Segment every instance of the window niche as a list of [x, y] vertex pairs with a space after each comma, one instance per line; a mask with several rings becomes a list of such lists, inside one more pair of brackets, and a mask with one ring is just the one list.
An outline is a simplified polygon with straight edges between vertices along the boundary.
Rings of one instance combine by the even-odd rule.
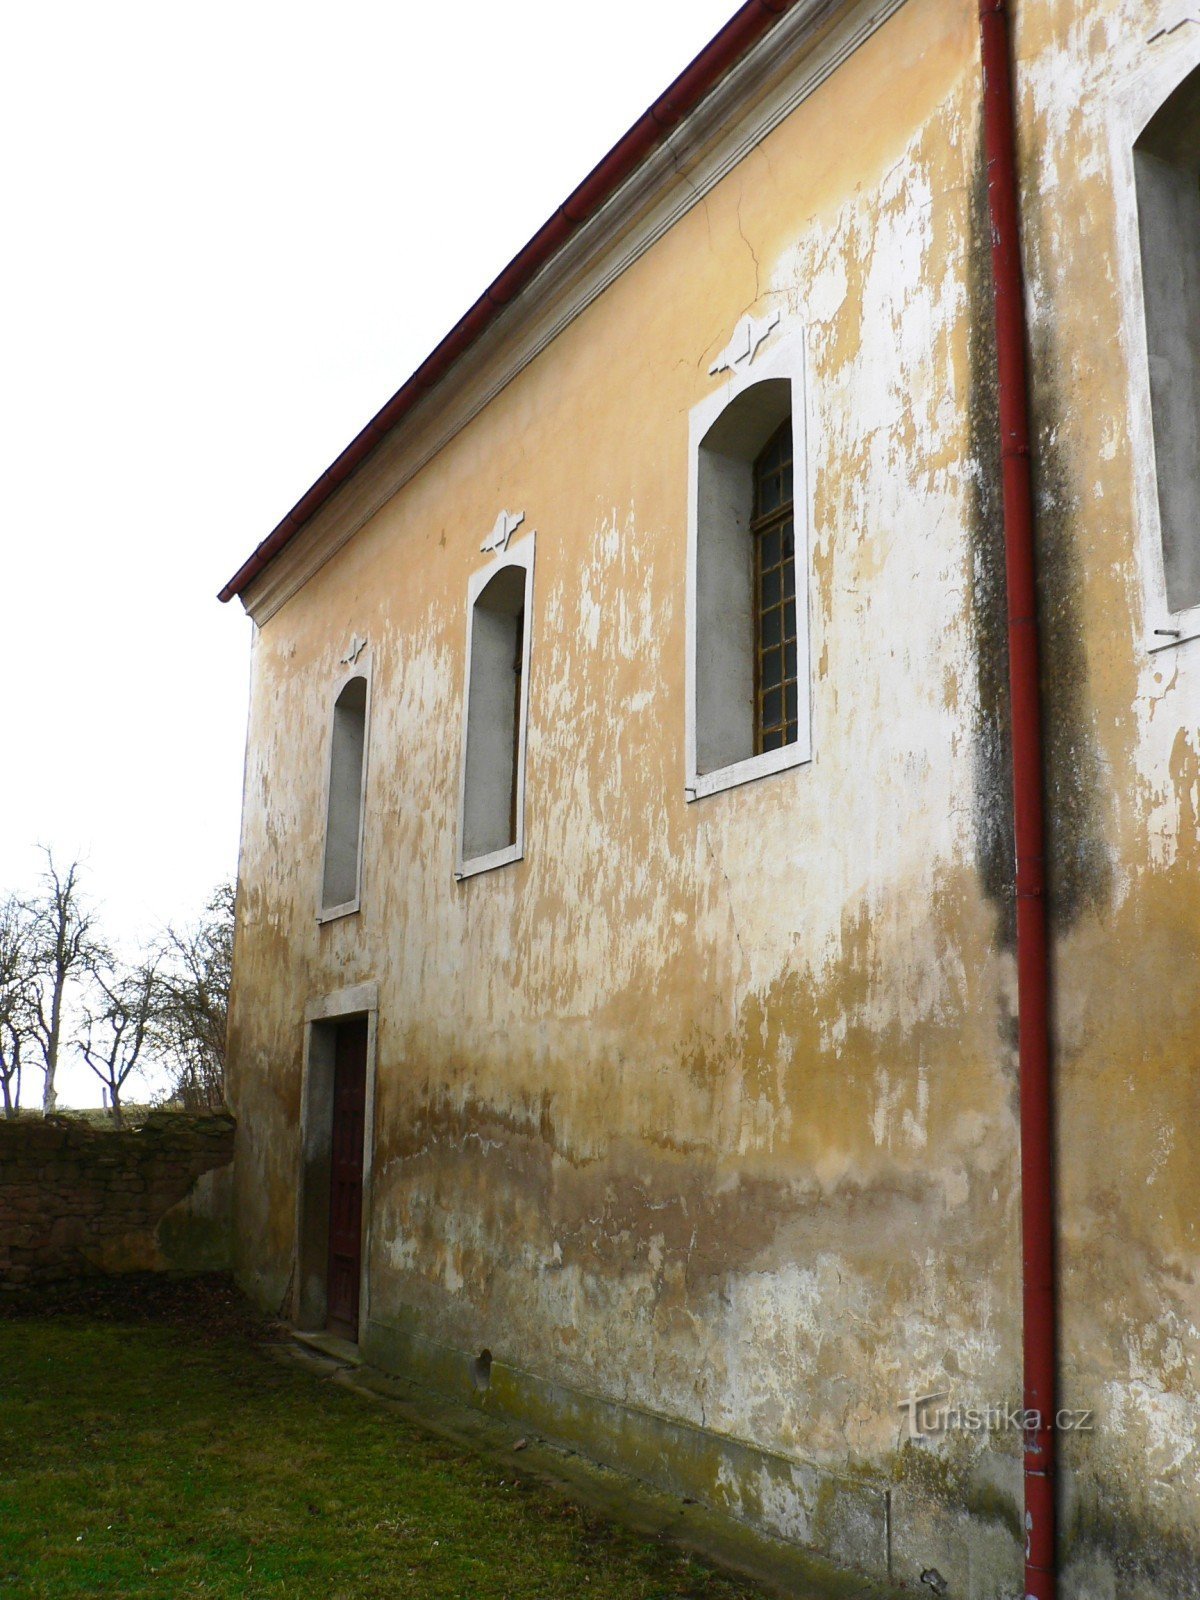
[[361, 862], [366, 769], [369, 687], [367, 670], [357, 671], [343, 683], [334, 702], [328, 766], [325, 843], [319, 916], [323, 922], [358, 910], [360, 902]]
[[460, 879], [521, 859], [524, 851], [524, 783], [534, 543], [531, 535], [472, 578], [468, 590], [468, 630], [462, 746], [460, 819], [456, 874]]
[[[1198, 67], [1167, 97], [1142, 130], [1134, 145], [1134, 165], [1162, 562], [1167, 611], [1173, 615], [1200, 606], [1200, 71]], [[1171, 630], [1155, 630], [1167, 638]]]
[[793, 338], [762, 359], [693, 411], [689, 543], [689, 605], [687, 797], [691, 800], [810, 760], [807, 612], [807, 545], [803, 514], [803, 418], [797, 342]]

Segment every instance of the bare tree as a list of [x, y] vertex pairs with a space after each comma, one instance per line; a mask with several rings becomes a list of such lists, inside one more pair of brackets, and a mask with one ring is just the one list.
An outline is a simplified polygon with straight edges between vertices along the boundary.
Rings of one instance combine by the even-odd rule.
[[24, 1059], [35, 1039], [35, 1015], [34, 998], [36, 983], [34, 971], [32, 913], [11, 893], [0, 905], [0, 1083], [5, 1118], [15, 1118], [19, 1110]]
[[224, 1108], [224, 1076], [229, 993], [232, 965], [235, 895], [233, 884], [223, 884], [216, 889], [199, 921], [184, 929], [169, 927], [162, 948], [156, 987], [154, 1038], [159, 1056], [172, 1075], [172, 1096], [190, 1110], [218, 1110]]
[[56, 1105], [55, 1081], [62, 1039], [65, 995], [68, 985], [98, 963], [102, 953], [94, 932], [95, 913], [82, 896], [80, 884], [81, 863], [75, 858], [60, 872], [50, 848], [43, 847], [46, 860], [40, 892], [32, 903], [33, 957], [36, 979], [34, 994], [34, 1035], [41, 1055], [44, 1074], [43, 1113], [50, 1116]]
[[109, 966], [96, 966], [90, 971], [87, 996], [81, 1009], [82, 1025], [76, 1043], [87, 1065], [106, 1087], [114, 1126], [122, 1127], [121, 1093], [126, 1082], [144, 1063], [154, 1016], [157, 973], [156, 958], [149, 958], [130, 970], [119, 971]]

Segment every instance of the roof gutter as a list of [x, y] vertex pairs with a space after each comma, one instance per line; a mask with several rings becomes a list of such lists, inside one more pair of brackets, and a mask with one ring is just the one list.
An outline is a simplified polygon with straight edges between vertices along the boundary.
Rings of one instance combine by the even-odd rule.
[[310, 488], [218, 593], [223, 603], [241, 594], [357, 469], [383, 439], [449, 371], [572, 236], [592, 219], [631, 175], [748, 52], [801, 0], [749, 0], [617, 143], [500, 274], [414, 373]]
[[1022, 1237], [1025, 1600], [1055, 1600], [1057, 1589], [1056, 1533], [1058, 1288], [1055, 1243], [1053, 1104], [1049, 1028], [1049, 966], [1045, 869], [1044, 781], [1031, 435], [1027, 375], [1027, 325], [1021, 254], [1015, 103], [1008, 0], [979, 0], [983, 81], [984, 134], [992, 244], [1006, 574], [1014, 820]]

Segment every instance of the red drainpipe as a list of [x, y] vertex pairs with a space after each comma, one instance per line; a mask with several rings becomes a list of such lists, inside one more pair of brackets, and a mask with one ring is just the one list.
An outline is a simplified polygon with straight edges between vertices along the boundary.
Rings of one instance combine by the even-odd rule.
[[983, 74], [984, 141], [987, 164], [997, 346], [1007, 598], [1014, 810], [1023, 1271], [1023, 1396], [1025, 1412], [1037, 1414], [1038, 1425], [1025, 1427], [1025, 1600], [1054, 1600], [1057, 1590], [1055, 1547], [1056, 1475], [1056, 1292], [1043, 787], [1043, 761], [1030, 433], [1026, 361], [1027, 335], [1021, 259], [1013, 81], [1007, 0], [979, 0]]

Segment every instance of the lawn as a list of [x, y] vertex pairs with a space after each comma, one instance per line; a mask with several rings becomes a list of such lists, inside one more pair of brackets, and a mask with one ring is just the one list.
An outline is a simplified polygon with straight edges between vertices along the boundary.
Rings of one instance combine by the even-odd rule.
[[373, 1600], [378, 1597], [545, 1600], [751, 1600], [760, 1590], [707, 1569], [679, 1551], [612, 1526], [544, 1485], [425, 1433], [346, 1390], [270, 1359], [247, 1332], [28, 1314], [0, 1322], [0, 1595], [60, 1600], [82, 1597], [260, 1597], [264, 1600]]

